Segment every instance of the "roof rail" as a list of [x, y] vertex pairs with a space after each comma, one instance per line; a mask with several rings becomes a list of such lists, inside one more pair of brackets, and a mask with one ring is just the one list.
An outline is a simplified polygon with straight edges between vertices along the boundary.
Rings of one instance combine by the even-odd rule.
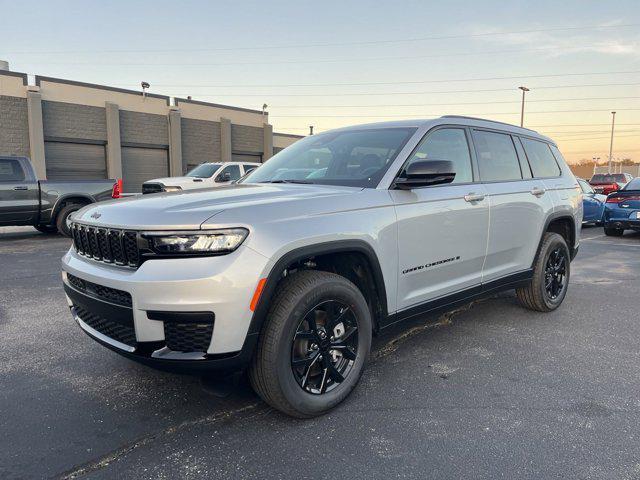
[[440, 118], [458, 118], [465, 119], [482, 121], [500, 124], [520, 128], [539, 134], [540, 133], [534, 130], [524, 127], [522, 127], [505, 122], [480, 118], [479, 117], [475, 117], [459, 115], [445, 115]]

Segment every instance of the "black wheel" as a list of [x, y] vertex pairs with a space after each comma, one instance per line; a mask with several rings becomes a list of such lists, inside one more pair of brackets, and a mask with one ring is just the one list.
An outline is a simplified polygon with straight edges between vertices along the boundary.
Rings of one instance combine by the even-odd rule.
[[360, 377], [371, 347], [372, 325], [368, 305], [361, 293], [355, 285], [343, 277], [332, 273], [319, 271], [303, 271], [294, 274], [282, 281], [273, 299], [249, 373], [249, 377], [254, 390], [271, 406], [293, 417], [308, 418], [323, 414], [344, 400], [356, 385]]
[[527, 286], [516, 290], [517, 297], [522, 305], [529, 309], [542, 312], [548, 312], [558, 308], [566, 296], [570, 275], [570, 256], [569, 249], [563, 237], [556, 233], [546, 233], [544, 237], [537, 257], [534, 266], [533, 278]]
[[57, 233], [57, 227], [54, 225], [35, 225], [34, 228], [42, 233], [47, 234], [53, 234]]
[[70, 215], [84, 206], [80, 204], [67, 204], [59, 211], [56, 217], [56, 223], [57, 229], [59, 233], [65, 236], [70, 237], [70, 230], [67, 221]]
[[604, 230], [605, 235], [610, 236], [616, 237], [620, 237], [624, 235], [624, 230], [619, 228], [613, 228], [605, 227]]

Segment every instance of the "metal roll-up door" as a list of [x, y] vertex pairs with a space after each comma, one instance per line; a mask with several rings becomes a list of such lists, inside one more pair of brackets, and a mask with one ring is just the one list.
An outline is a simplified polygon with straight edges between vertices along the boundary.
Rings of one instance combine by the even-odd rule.
[[168, 151], [164, 149], [144, 148], [136, 147], [122, 147], [123, 188], [124, 192], [131, 193], [142, 192], [142, 183], [150, 179], [169, 176], [169, 172]]
[[232, 153], [232, 162], [247, 162], [262, 163], [262, 154], [237, 153]]
[[107, 179], [106, 154], [104, 145], [70, 143], [64, 142], [57, 142], [45, 141], [45, 156], [47, 179], [53, 180]]

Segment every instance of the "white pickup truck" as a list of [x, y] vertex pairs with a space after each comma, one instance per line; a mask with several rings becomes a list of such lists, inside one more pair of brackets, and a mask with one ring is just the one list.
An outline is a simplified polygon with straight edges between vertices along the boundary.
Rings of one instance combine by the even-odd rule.
[[143, 194], [207, 188], [214, 188], [229, 184], [261, 165], [260, 163], [242, 162], [222, 162], [218, 163], [204, 163], [199, 165], [187, 173], [186, 176], [159, 178], [150, 180], [144, 183], [142, 189]]

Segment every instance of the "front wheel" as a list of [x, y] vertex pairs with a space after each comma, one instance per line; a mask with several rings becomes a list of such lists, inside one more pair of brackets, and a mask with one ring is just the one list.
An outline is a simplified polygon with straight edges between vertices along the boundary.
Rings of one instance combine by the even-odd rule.
[[338, 404], [348, 396], [359, 380], [370, 351], [372, 332], [372, 321], [367, 303], [358, 288], [346, 278], [336, 274], [320, 271], [302, 271], [287, 277], [279, 286], [271, 305], [248, 376], [254, 389], [269, 405], [288, 415], [299, 418], [308, 418], [323, 414]]
[[604, 230], [605, 235], [608, 236], [619, 237], [623, 236], [624, 232], [624, 230], [619, 228], [611, 228], [605, 227]]
[[516, 290], [517, 297], [522, 305], [529, 309], [542, 312], [549, 312], [558, 308], [566, 296], [570, 275], [570, 253], [565, 239], [557, 233], [545, 233], [534, 267], [533, 278], [527, 286]]

